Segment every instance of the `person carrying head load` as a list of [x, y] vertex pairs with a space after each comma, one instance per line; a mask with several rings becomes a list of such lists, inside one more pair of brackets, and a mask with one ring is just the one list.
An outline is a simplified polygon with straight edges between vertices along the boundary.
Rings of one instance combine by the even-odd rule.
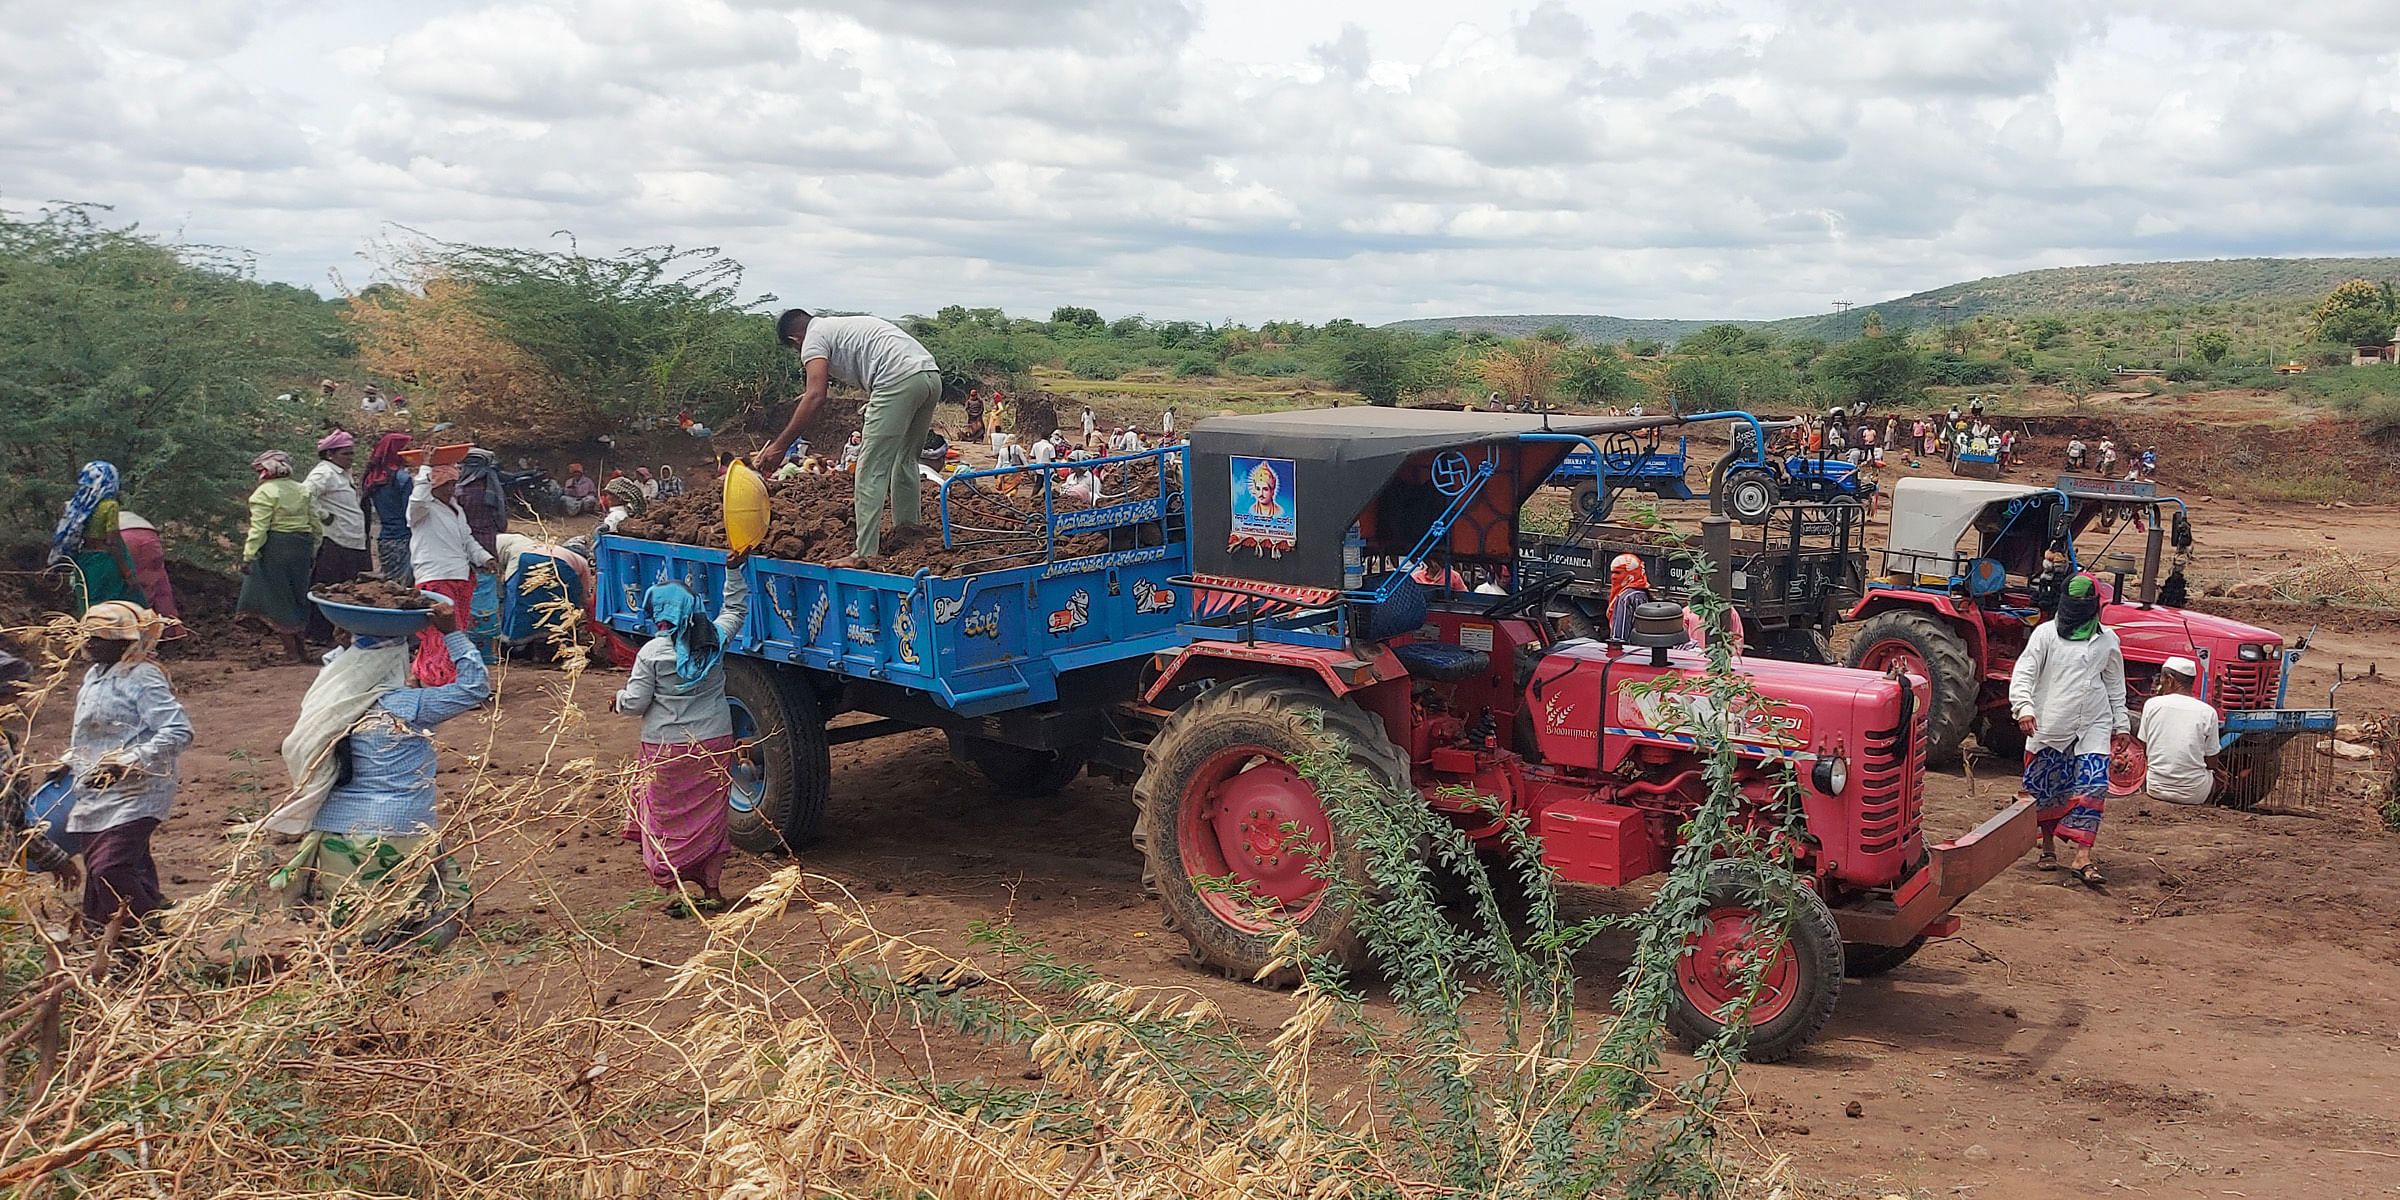
[[269, 876], [267, 886], [290, 904], [322, 918], [369, 949], [390, 950], [417, 943], [439, 951], [458, 935], [472, 913], [472, 891], [463, 870], [441, 842], [434, 727], [481, 706], [491, 695], [490, 676], [471, 638], [457, 627], [457, 610], [449, 599], [434, 600], [430, 623], [451, 668], [450, 683], [410, 687], [412, 639], [354, 636], [350, 647], [332, 654], [303, 698], [299, 718], [280, 748], [293, 785], [289, 798], [263, 822], [268, 833], [305, 835], [298, 852]]
[[855, 554], [827, 565], [856, 568], [880, 552], [883, 513], [888, 502], [896, 530], [916, 526], [923, 520], [921, 488], [916, 463], [942, 392], [942, 376], [934, 357], [915, 339], [888, 321], [869, 316], [817, 317], [797, 307], [782, 314], [777, 325], [778, 339], [798, 353], [807, 374], [806, 387], [784, 429], [758, 453], [755, 468], [769, 474], [779, 466], [787, 449], [824, 406], [830, 381], [838, 381], [867, 391], [859, 463], [854, 482]]

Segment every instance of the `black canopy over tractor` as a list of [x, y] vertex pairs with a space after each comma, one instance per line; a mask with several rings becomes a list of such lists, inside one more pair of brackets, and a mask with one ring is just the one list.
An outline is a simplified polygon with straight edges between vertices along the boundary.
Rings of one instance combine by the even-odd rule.
[[1334, 592], [1343, 587], [1345, 538], [1356, 524], [1377, 554], [1405, 554], [1483, 474], [1481, 487], [1451, 524], [1444, 549], [1452, 560], [1506, 564], [1514, 561], [1517, 511], [1581, 439], [1684, 423], [1679, 418], [1551, 416], [1392, 408], [1358, 407], [1208, 418], [1191, 431], [1188, 468], [1195, 574]]

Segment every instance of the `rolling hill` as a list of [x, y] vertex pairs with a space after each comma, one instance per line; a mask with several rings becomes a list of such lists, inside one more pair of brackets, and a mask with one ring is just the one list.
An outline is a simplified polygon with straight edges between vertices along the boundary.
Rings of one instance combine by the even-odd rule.
[[1557, 324], [1573, 329], [1585, 340], [1613, 342], [1639, 337], [1671, 342], [1711, 324], [1728, 323], [1762, 329], [1780, 338], [1811, 337], [1838, 340], [1857, 337], [1867, 312], [1876, 312], [1888, 328], [1917, 328], [1959, 322], [1982, 314], [1999, 317], [2318, 298], [2348, 278], [2400, 279], [2400, 257], [2375, 258], [2255, 258], [2103, 265], [2036, 270], [1960, 283], [1848, 310], [1767, 321], [1719, 321], [1632, 318], [1571, 314], [1461, 316], [1400, 321], [1390, 326], [1420, 332], [1482, 329], [1517, 337]]

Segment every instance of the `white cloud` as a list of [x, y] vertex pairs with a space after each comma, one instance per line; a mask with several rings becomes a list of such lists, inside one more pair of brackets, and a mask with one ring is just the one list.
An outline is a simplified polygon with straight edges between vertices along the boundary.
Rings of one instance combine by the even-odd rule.
[[2400, 192], [2400, 30], [2377, 0], [2331, 0], [2304, 10], [2245, 0], [1968, 0], [1911, 8], [1853, 0], [1666, 0], [1638, 13], [1594, 0], [1522, 0], [1468, 12], [1429, 0], [1298, 6], [1279, 0], [454, 0], [436, 7], [148, 0], [83, 6], [0, 0], [0, 203], [88, 199], [198, 242], [252, 247], [269, 276], [319, 284], [395, 223], [448, 239], [534, 246], [567, 229], [585, 245], [716, 244], [752, 267], [749, 287], [841, 307], [901, 313], [959, 301], [1041, 313], [1059, 302], [1198, 319], [1412, 315], [1493, 310], [1777, 317], [2023, 267], [2136, 258], [2389, 250]]

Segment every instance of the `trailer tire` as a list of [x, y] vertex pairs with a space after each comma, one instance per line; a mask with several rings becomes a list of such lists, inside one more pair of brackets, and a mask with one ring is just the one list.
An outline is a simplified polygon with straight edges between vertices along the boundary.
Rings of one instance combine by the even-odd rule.
[[1724, 1030], [1716, 1015], [1724, 1004], [1741, 997], [1737, 973], [1746, 968], [1741, 959], [1755, 940], [1753, 895], [1768, 887], [1789, 909], [1794, 919], [1788, 940], [1761, 980], [1761, 991], [1752, 1008], [1753, 1026], [1742, 1056], [1745, 1061], [1767, 1063], [1785, 1060], [1812, 1040], [1829, 1019], [1837, 1003], [1845, 971], [1844, 946], [1830, 909], [1814, 890], [1789, 871], [1772, 870], [1764, 874], [1747, 863], [1720, 861], [1711, 865], [1704, 903], [1705, 930], [1689, 940], [1675, 967], [1675, 988], [1665, 1019], [1670, 1029], [1687, 1047], [1696, 1049]]
[[1887, 946], [1862, 943], [1844, 943], [1844, 960], [1846, 974], [1852, 978], [1871, 978], [1886, 974], [1909, 961], [1923, 946], [1927, 940], [1922, 934], [1902, 946]]
[[737, 771], [736, 794], [729, 796], [729, 835], [736, 846], [759, 854], [787, 854], [813, 843], [819, 835], [830, 790], [830, 749], [816, 693], [805, 680], [789, 677], [767, 664], [729, 655], [723, 659], [728, 706], [733, 709], [736, 733], [745, 743], [742, 769]]
[[1766, 523], [1780, 496], [1780, 488], [1772, 471], [1759, 468], [1743, 468], [1730, 471], [1725, 477], [1722, 494], [1724, 512], [1741, 523], [1755, 525]]
[[1932, 694], [1926, 761], [1933, 766], [1954, 762], [1975, 714], [1979, 678], [1962, 636], [1933, 616], [1918, 610], [1889, 610], [1868, 619], [1859, 628], [1846, 657], [1848, 667], [1882, 671], [1895, 661], [1905, 661], [1911, 671], [1927, 676]]
[[1089, 757], [1082, 747], [1059, 750], [1036, 749], [969, 735], [957, 736], [956, 754], [979, 771], [1003, 798], [1030, 799], [1054, 795], [1081, 775]]
[[[1285, 925], [1297, 924], [1303, 953], [1319, 956], [1350, 972], [1366, 965], [1369, 953], [1353, 912], [1329, 900], [1323, 881], [1308, 870], [1315, 858], [1287, 850], [1278, 831], [1287, 823], [1306, 829], [1314, 845], [1328, 847], [1337, 868], [1351, 884], [1372, 895], [1366, 851], [1333, 829], [1312, 787], [1290, 770], [1288, 759], [1316, 748], [1319, 728], [1348, 744], [1348, 758], [1386, 789], [1414, 795], [1406, 759], [1374, 716], [1311, 681], [1279, 676], [1249, 678], [1211, 688], [1174, 712], [1150, 747], [1134, 793], [1150, 831], [1146, 853], [1162, 905], [1201, 962], [1230, 976], [1283, 987], [1298, 983], [1301, 971], [1288, 963], [1267, 974]], [[1272, 897], [1296, 916], [1265, 917], [1242, 898], [1199, 886], [1195, 878], [1242, 877], [1255, 895]], [[1225, 792], [1242, 780], [1238, 798]]]
[[1613, 507], [1614, 492], [1603, 492], [1596, 480], [1587, 479], [1577, 482], [1570, 491], [1570, 511], [1577, 521], [1605, 521]]

